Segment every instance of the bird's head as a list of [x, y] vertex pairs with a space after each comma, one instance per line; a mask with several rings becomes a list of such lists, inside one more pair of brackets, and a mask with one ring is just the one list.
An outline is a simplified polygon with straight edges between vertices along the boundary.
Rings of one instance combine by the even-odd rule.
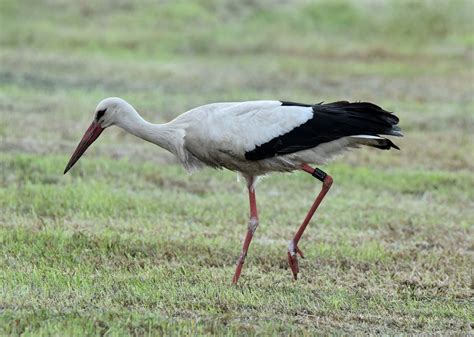
[[87, 149], [100, 135], [107, 127], [114, 125], [121, 125], [131, 118], [137, 115], [137, 113], [133, 107], [123, 99], [116, 97], [112, 97], [102, 100], [96, 107], [93, 117], [93, 121], [83, 136], [70, 159], [64, 171], [65, 175], [79, 159]]

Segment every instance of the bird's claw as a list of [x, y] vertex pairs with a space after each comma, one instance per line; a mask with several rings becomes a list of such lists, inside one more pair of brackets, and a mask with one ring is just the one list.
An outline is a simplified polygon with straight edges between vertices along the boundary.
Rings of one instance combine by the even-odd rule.
[[297, 274], [299, 273], [299, 269], [297, 257], [298, 253], [300, 256], [300, 257], [304, 259], [304, 256], [301, 250], [296, 246], [295, 247], [293, 251], [288, 251], [288, 262], [293, 274], [294, 280], [297, 280]]

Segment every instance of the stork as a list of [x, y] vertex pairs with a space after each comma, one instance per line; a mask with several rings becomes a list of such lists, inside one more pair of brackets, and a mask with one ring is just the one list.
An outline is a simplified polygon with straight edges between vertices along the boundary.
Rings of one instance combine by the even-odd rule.
[[189, 172], [205, 166], [239, 172], [246, 180], [250, 205], [250, 215], [247, 232], [232, 281], [234, 284], [238, 282], [253, 235], [259, 224], [255, 189], [258, 177], [274, 172], [288, 172], [299, 170], [306, 172], [322, 182], [322, 188], [293, 238], [289, 241], [287, 257], [295, 281], [299, 272], [297, 255], [304, 257], [298, 245], [304, 231], [332, 184], [332, 177], [320, 169], [309, 165], [323, 165], [340, 152], [363, 145], [385, 150], [400, 149], [391, 141], [381, 135], [402, 136], [401, 130], [397, 125], [399, 121], [398, 117], [374, 104], [366, 102], [354, 102], [340, 101], [331, 103], [305, 104], [283, 101], [269, 100], [238, 102], [215, 103], [197, 107], [182, 114], [168, 123], [154, 124], [144, 120], [132, 106], [121, 98], [113, 97], [102, 100], [96, 107], [93, 120], [70, 159], [64, 171], [65, 175], [106, 128], [115, 125], [138, 137], [155, 144], [173, 153]]

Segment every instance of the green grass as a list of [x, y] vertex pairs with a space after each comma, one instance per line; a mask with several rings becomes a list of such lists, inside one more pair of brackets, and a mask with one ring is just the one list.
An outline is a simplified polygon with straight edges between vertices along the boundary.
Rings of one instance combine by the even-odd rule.
[[[474, 124], [472, 86], [474, 79], [472, 1], [292, 1], [163, 1], [122, 1], [85, 2], [0, 0], [0, 307], [0, 335], [195, 335], [436, 334], [472, 334], [474, 318], [473, 301], [474, 189], [472, 143]], [[300, 243], [307, 259], [300, 261], [300, 280], [293, 282], [286, 261], [286, 246], [321, 185], [307, 174], [275, 175], [262, 179], [257, 191], [261, 219], [238, 286], [230, 284], [246, 227], [248, 208], [244, 184], [232, 172], [205, 170], [189, 176], [168, 153], [117, 130], [108, 130], [66, 177], [61, 174], [71, 152], [90, 121], [96, 102], [107, 96], [124, 96], [148, 119], [161, 123], [192, 107], [215, 101], [271, 98], [310, 102], [344, 99], [373, 101], [398, 114], [406, 137], [394, 140], [402, 151], [357, 150], [324, 168], [336, 181]]]

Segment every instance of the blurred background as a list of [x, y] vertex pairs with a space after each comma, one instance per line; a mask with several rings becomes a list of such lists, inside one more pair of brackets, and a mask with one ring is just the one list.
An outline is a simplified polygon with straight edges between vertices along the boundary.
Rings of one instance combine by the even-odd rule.
[[[401, 160], [409, 166], [454, 169], [473, 169], [473, 161], [469, 149], [469, 137], [473, 129], [473, 48], [474, 42], [472, 16], [474, 5], [473, 1], [298, 1], [263, 0], [259, 1], [60, 1], [15, 1], [1, 0], [0, 58], [2, 151], [56, 153], [69, 152], [86, 126], [98, 101], [107, 96], [121, 96], [133, 104], [146, 118], [161, 123], [191, 108], [211, 102], [258, 99], [276, 99], [306, 102], [341, 100], [372, 101], [402, 116], [401, 125], [409, 136], [400, 142], [403, 150], [398, 156], [390, 156], [390, 165], [399, 165]], [[130, 145], [130, 138], [119, 149], [114, 145], [121, 141], [120, 131], [116, 130], [103, 140], [114, 146], [101, 148], [105, 153], [123, 155], [127, 150], [146, 151], [149, 147]]]
[[[268, 0], [134, 1], [0, 0], [0, 266], [0, 333], [11, 334], [34, 331], [48, 335], [144, 334], [154, 330], [168, 334], [247, 333], [311, 335], [317, 333], [472, 333], [472, 257], [474, 218], [473, 138], [474, 130], [474, 0], [345, 0]], [[211, 102], [270, 99], [310, 103], [344, 100], [373, 102], [398, 115], [405, 137], [394, 141], [402, 151], [359, 149], [324, 169], [336, 179], [333, 189], [301, 242], [307, 259], [302, 262], [302, 279], [293, 284], [286, 263], [286, 244], [320, 186], [303, 174], [273, 176], [259, 186], [261, 221], [243, 272], [242, 287], [228, 287], [247, 222], [247, 200], [243, 185], [229, 172], [206, 170], [189, 177], [171, 155], [116, 128], [108, 129], [67, 176], [61, 175], [66, 162], [92, 118], [97, 102], [110, 95], [125, 98], [149, 121], [163, 123], [191, 108]]]

